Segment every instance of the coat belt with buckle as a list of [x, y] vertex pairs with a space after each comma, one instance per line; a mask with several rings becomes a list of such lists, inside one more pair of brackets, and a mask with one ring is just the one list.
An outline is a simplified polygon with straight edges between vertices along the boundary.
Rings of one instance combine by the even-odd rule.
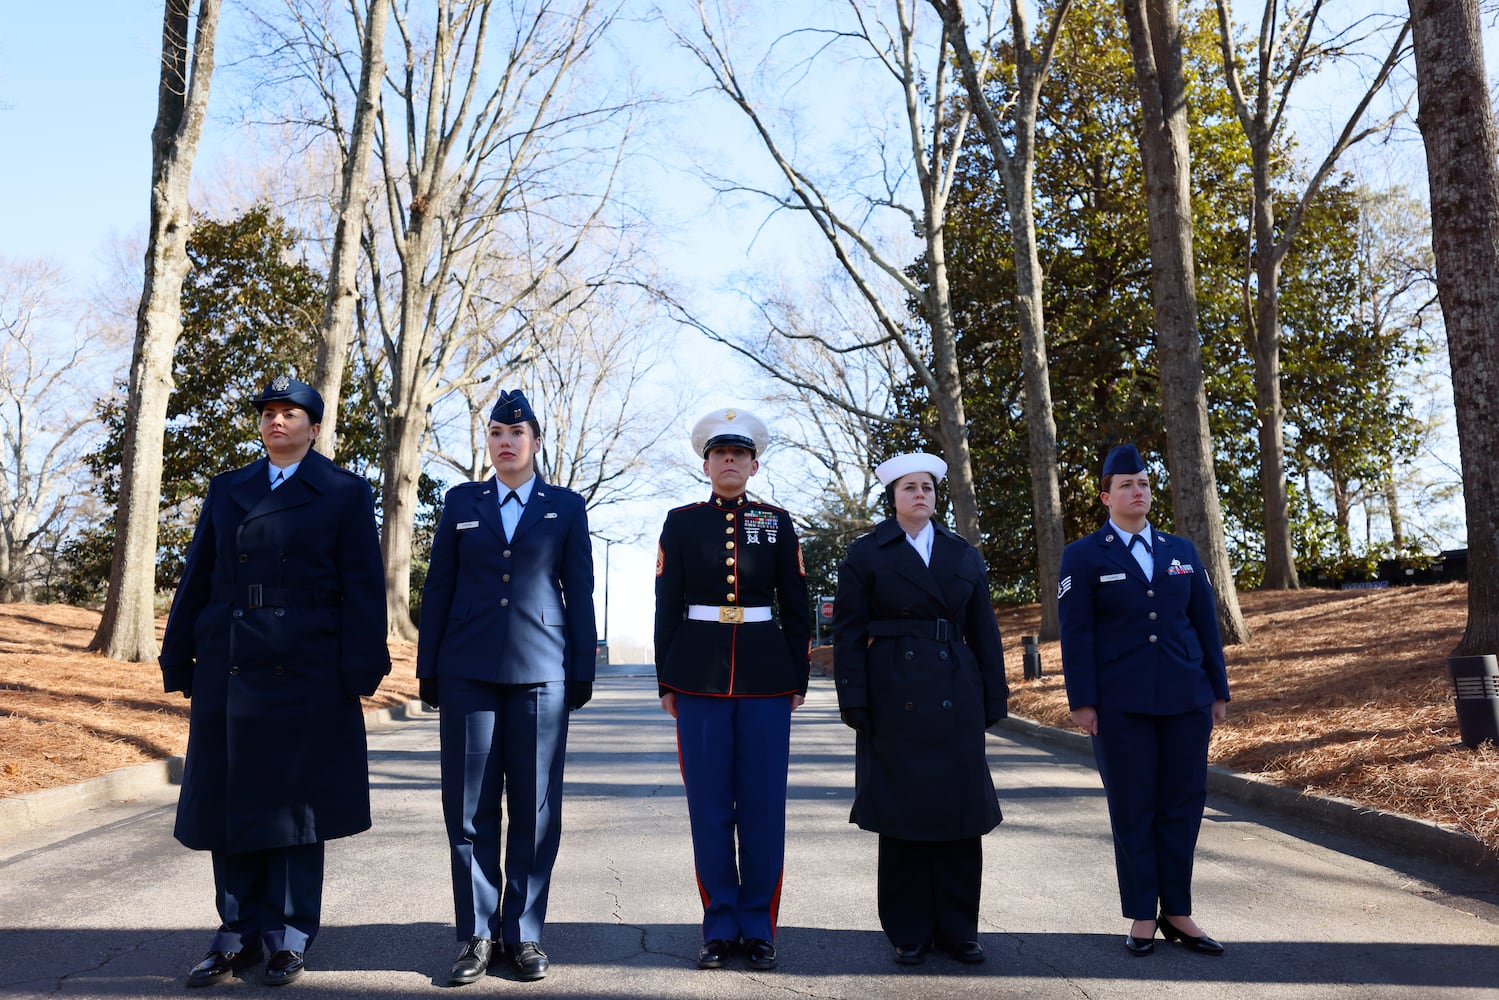
[[724, 623], [767, 622], [773, 620], [772, 609], [768, 606], [750, 607], [699, 605], [693, 604], [687, 606], [687, 618], [691, 620], [704, 621], [714, 621]]

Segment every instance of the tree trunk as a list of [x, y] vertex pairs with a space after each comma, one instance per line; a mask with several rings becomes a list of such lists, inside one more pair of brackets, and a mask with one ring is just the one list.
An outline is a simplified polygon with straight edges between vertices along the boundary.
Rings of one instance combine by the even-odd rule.
[[89, 648], [114, 659], [148, 662], [157, 656], [154, 598], [165, 420], [173, 373], [173, 352], [181, 330], [181, 288], [189, 266], [185, 245], [190, 230], [189, 181], [204, 120], [214, 62], [214, 47], [220, 0], [200, 0], [189, 75], [188, 30], [191, 0], [167, 0], [164, 11], [157, 119], [152, 132], [153, 162], [149, 233], [143, 285], [129, 379], [120, 484], [110, 582], [103, 617]]
[[[932, 333], [933, 360], [931, 368], [936, 384], [933, 399], [938, 412], [938, 428], [948, 465], [949, 487], [958, 533], [976, 547], [983, 548], [960, 371], [957, 360], [955, 325], [952, 314], [940, 207], [932, 207], [925, 213], [930, 285], [927, 313]], [[936, 204], [929, 195], [925, 201], [930, 207]]]
[[375, 111], [384, 74], [384, 41], [391, 0], [371, 0], [367, 13], [359, 90], [344, 169], [341, 202], [330, 259], [328, 293], [322, 322], [313, 385], [325, 401], [325, 413], [316, 447], [331, 460], [335, 455], [338, 417], [343, 376], [353, 335], [353, 315], [357, 296], [356, 277], [360, 238], [363, 231], [365, 206], [370, 187], [369, 169], [376, 121]]
[[1395, 479], [1392, 473], [1384, 482], [1384, 493], [1391, 532], [1393, 546], [1397, 553], [1405, 549], [1406, 542]]
[[387, 586], [387, 618], [390, 637], [414, 641], [417, 632], [410, 613], [411, 550], [421, 468], [422, 440], [426, 431], [428, 398], [422, 361], [431, 344], [423, 309], [429, 289], [420, 279], [420, 263], [426, 259], [428, 215], [414, 208], [401, 259], [406, 263], [406, 278], [401, 289], [401, 335], [395, 351], [386, 428], [386, 448], [382, 464], [383, 500], [381, 543]]
[[1485, 71], [1478, 0], [1410, 0], [1419, 100], [1418, 123], [1426, 149], [1438, 294], [1446, 327], [1461, 461], [1469, 554], [1468, 615], [1466, 630], [1453, 655], [1499, 654], [1499, 341], [1492, 327], [1499, 308], [1499, 146]]
[[1299, 582], [1291, 538], [1288, 495], [1285, 472], [1284, 415], [1281, 387], [1280, 330], [1278, 320], [1278, 287], [1281, 257], [1276, 248], [1273, 195], [1270, 189], [1268, 163], [1262, 170], [1257, 162], [1254, 181], [1256, 192], [1254, 219], [1256, 287], [1255, 322], [1252, 337], [1258, 435], [1265, 566], [1262, 588], [1278, 590], [1299, 588]]
[[1142, 111], [1141, 152], [1146, 189], [1152, 270], [1152, 289], [1172, 497], [1179, 530], [1197, 546], [1215, 590], [1223, 642], [1230, 645], [1248, 641], [1248, 631], [1239, 609], [1235, 585], [1227, 555], [1213, 461], [1200, 354], [1190, 198], [1190, 168], [1180, 31], [1176, 0], [1123, 0]]

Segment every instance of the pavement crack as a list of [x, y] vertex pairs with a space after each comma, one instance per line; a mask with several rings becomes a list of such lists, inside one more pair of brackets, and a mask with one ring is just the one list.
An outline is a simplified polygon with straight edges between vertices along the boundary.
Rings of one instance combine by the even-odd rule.
[[[159, 941], [173, 936], [176, 931], [169, 931], [141, 939], [131, 946], [112, 950], [101, 958], [96, 964], [67, 971], [54, 979], [49, 995], [60, 995], [69, 981], [77, 977], [99, 972], [120, 957], [139, 952]], [[5, 984], [6, 986], [21, 985], [17, 984]], [[39, 982], [44, 980], [31, 980]]]

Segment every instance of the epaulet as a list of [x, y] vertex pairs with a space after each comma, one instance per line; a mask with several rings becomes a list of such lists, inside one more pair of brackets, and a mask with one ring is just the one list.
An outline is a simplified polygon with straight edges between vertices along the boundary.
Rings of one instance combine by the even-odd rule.
[[547, 491], [576, 497], [582, 499], [582, 494], [569, 488], [550, 483], [546, 483], [545, 488]]
[[706, 502], [700, 501], [679, 506], [668, 511], [668, 516], [700, 507], [706, 506]]

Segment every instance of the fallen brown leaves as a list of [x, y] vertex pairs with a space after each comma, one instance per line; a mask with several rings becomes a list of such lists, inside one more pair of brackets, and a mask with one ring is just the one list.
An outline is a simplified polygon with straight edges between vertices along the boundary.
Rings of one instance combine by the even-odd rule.
[[[1457, 826], [1499, 851], [1499, 751], [1490, 745], [1471, 751], [1461, 747], [1444, 659], [1461, 634], [1467, 613], [1464, 584], [1376, 591], [1248, 592], [1240, 598], [1253, 638], [1250, 645], [1228, 650], [1229, 674], [1234, 697], [1227, 722], [1213, 734], [1212, 761], [1241, 772], [1254, 772], [1290, 787], [1340, 796], [1368, 805]], [[0, 605], [0, 797], [71, 783], [128, 765], [184, 752], [188, 703], [178, 695], [164, 695], [155, 664], [129, 664], [84, 652], [98, 623], [97, 613], [63, 605]], [[1021, 682], [1020, 636], [1037, 632], [1040, 611], [1033, 607], [1000, 610], [1012, 690], [1011, 711], [1047, 724], [1069, 727], [1057, 642], [1040, 647], [1045, 675], [1040, 681]], [[392, 643], [394, 669], [369, 707], [416, 698], [412, 645]]]
[[[1465, 584], [1367, 591], [1244, 592], [1240, 596], [1252, 643], [1226, 651], [1232, 696], [1227, 723], [1215, 730], [1210, 751], [1211, 762], [1243, 773], [1254, 772], [1288, 787], [1343, 797], [1366, 805], [1460, 827], [1499, 852], [1499, 750], [1489, 744], [1472, 751], [1461, 746], [1445, 659], [1460, 637], [1467, 617]], [[1021, 682], [1020, 635], [1036, 633], [1040, 610], [1032, 607], [1000, 611], [1012, 691], [1010, 711], [1054, 726], [1070, 726], [1061, 672], [1059, 643], [1042, 644], [1043, 679]]]
[[[0, 797], [77, 782], [127, 765], [162, 759], [185, 752], [188, 726], [188, 702], [179, 694], [164, 694], [157, 664], [114, 661], [86, 651], [100, 620], [97, 612], [64, 605], [0, 604]], [[374, 698], [366, 699], [366, 708], [394, 704], [415, 698], [414, 645], [392, 642], [393, 671]]]

